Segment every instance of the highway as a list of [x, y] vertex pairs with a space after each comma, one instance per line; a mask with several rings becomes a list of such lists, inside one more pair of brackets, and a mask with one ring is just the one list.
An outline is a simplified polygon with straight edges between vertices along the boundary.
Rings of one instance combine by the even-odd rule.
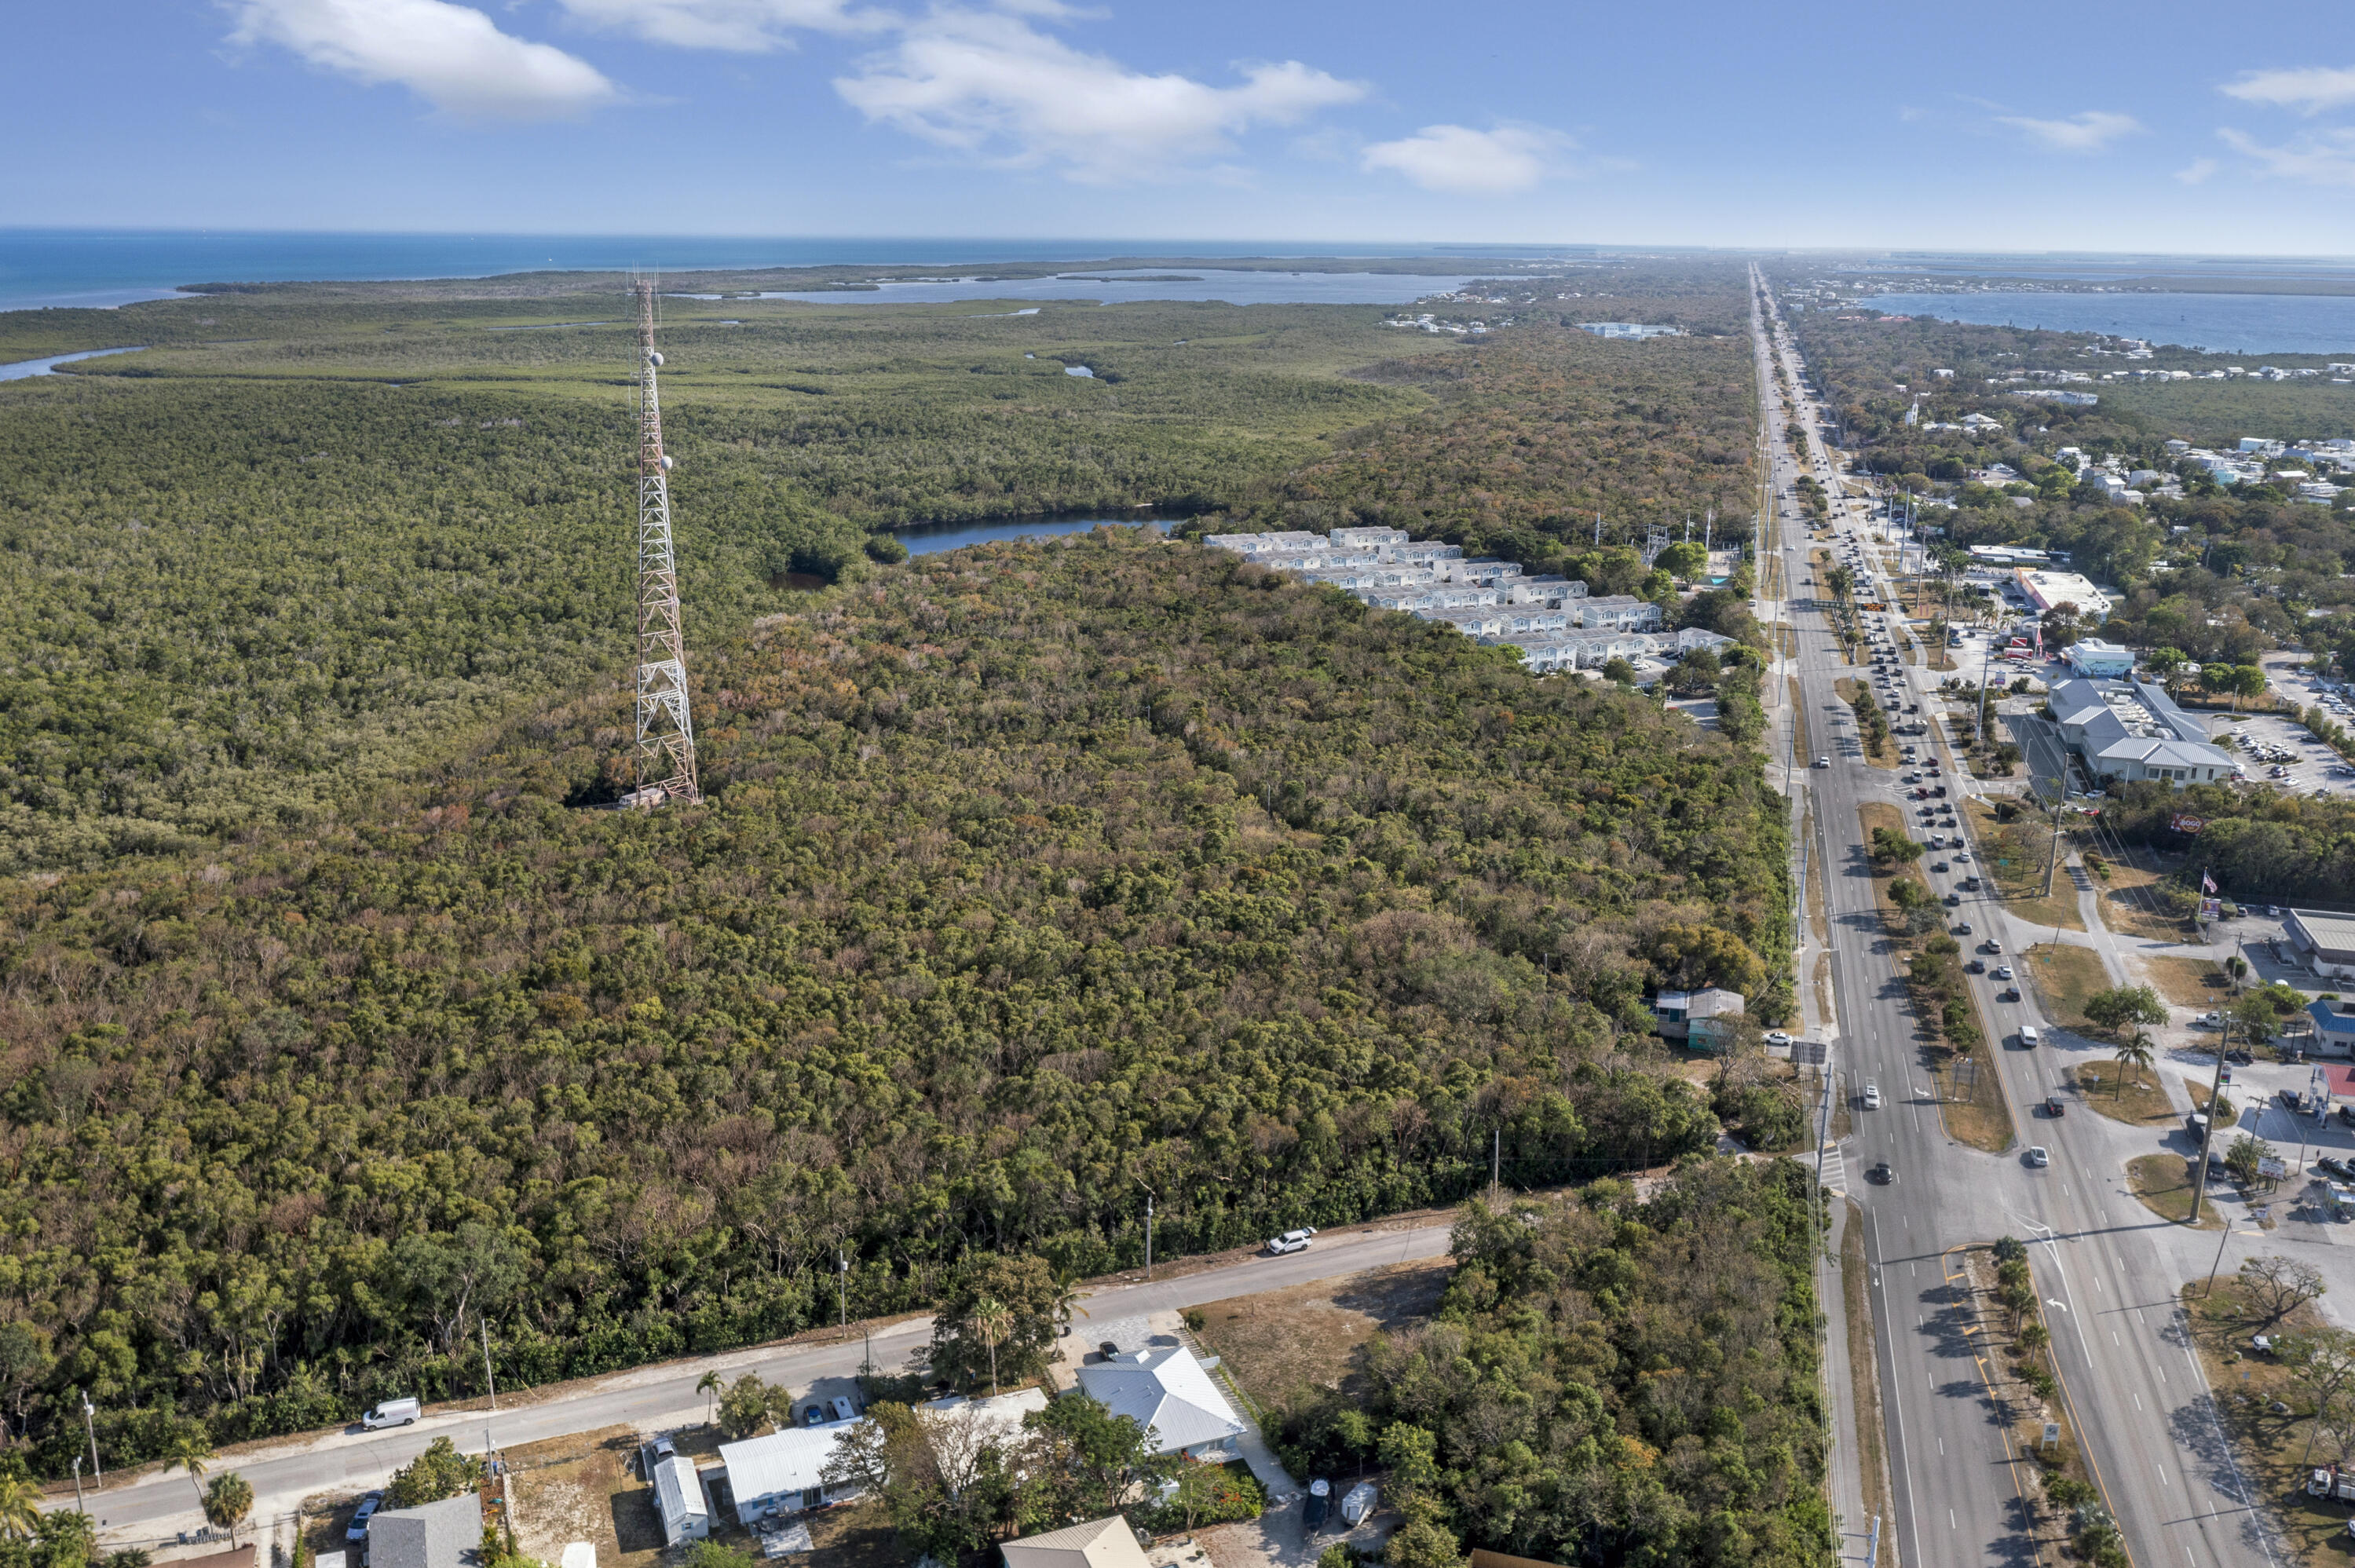
[[[2218, 1238], [2161, 1221], [2124, 1189], [2124, 1158], [2150, 1138], [2081, 1108], [2061, 1119], [2041, 1113], [2044, 1098], [2062, 1091], [2055, 1050], [2022, 1048], [2018, 1032], [2023, 1023], [2046, 1028], [2032, 990], [2006, 1004], [1992, 969], [2016, 955], [2012, 927], [1990, 895], [1966, 893], [1946, 913], [1967, 954], [1997, 936], [2004, 955], [1987, 956], [1989, 973], [1971, 978], [2013, 1115], [2015, 1147], [2001, 1156], [1976, 1151], [1946, 1136], [1925, 1065], [1924, 1032], [1908, 1011], [1893, 946], [1875, 906], [1857, 809], [1869, 801], [1899, 805], [1920, 837], [1919, 806], [1895, 770], [1867, 762], [1857, 723], [1833, 686], [1840, 677], [1870, 678], [1870, 665], [1849, 665], [1838, 645], [1795, 507], [1783, 499], [1803, 469], [1785, 439], [1778, 400], [1769, 397], [1774, 503], [1793, 520], [1781, 530], [1801, 707], [1808, 716], [1817, 769], [1802, 757], [1794, 780], [1811, 800], [1809, 859], [1822, 876], [1837, 1019], [1833, 1063], [1854, 1109], [1854, 1133], [1841, 1148], [1848, 1187], [1862, 1206], [1894, 1518], [1884, 1521], [1883, 1546], [1915, 1565], [2040, 1562], [2024, 1530], [2031, 1500], [2041, 1506], [2034, 1466], [2006, 1447], [1981, 1362], [1990, 1332], [1973, 1308], [1955, 1250], [2010, 1234], [2030, 1243], [2070, 1425], [2139, 1567], [2228, 1568], [2276, 1562], [2276, 1543], [2250, 1505], [2212, 1415], [2207, 1385], [2182, 1334], [2175, 1293], [2207, 1265]], [[1761, 369], [1779, 351], [1798, 394], [1807, 467], [1834, 496], [1829, 549], [1843, 560], [1870, 532], [1863, 506], [1839, 495], [1840, 479], [1792, 342], [1769, 299], [1754, 317]], [[1937, 677], [1920, 666], [1899, 664], [1895, 691], [1930, 715]], [[1938, 777], [1955, 796], [1977, 791], [1949, 752]], [[1895, 604], [1884, 578], [1858, 571], [1857, 597]], [[1930, 878], [1942, 895], [1977, 863]], [[2050, 1168], [2035, 1168], [2023, 1146], [2050, 1147]], [[1883, 1108], [1861, 1109], [1862, 1089], [1878, 1085]], [[1924, 757], [1944, 750], [1934, 731], [1917, 738]], [[1885, 1160], [1893, 1179], [1875, 1183], [1865, 1173]]]
[[[235, 1469], [255, 1488], [255, 1525], [284, 1520], [306, 1499], [340, 1498], [386, 1484], [391, 1473], [442, 1435], [473, 1453], [623, 1424], [646, 1433], [703, 1421], [708, 1399], [694, 1385], [710, 1369], [732, 1380], [747, 1371], [801, 1393], [820, 1381], [854, 1378], [868, 1353], [869, 1342], [854, 1324], [849, 1337], [824, 1343], [762, 1348], [644, 1368], [527, 1393], [498, 1413], [436, 1409], [414, 1425], [375, 1434], [351, 1429], [246, 1446], [218, 1457], [211, 1472]], [[1097, 1288], [1081, 1298], [1072, 1335], [1083, 1342], [1091, 1322], [1103, 1323], [1442, 1255], [1448, 1250], [1449, 1225], [1442, 1222], [1390, 1228], [1350, 1228], [1322, 1233], [1305, 1252], [1279, 1257], [1259, 1256], [1177, 1277]], [[169, 1544], [203, 1524], [187, 1477], [150, 1468], [91, 1492], [88, 1505], [108, 1546]], [[878, 1327], [870, 1339], [876, 1369], [897, 1373], [930, 1339], [928, 1317]], [[72, 1493], [48, 1497], [50, 1507], [72, 1507]]]

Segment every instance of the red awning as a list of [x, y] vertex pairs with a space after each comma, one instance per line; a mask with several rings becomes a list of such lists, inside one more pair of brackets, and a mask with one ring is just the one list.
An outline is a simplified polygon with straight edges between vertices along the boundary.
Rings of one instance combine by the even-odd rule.
[[2330, 1066], [2326, 1069], [2330, 1093], [2335, 1098], [2355, 1097], [2355, 1066]]

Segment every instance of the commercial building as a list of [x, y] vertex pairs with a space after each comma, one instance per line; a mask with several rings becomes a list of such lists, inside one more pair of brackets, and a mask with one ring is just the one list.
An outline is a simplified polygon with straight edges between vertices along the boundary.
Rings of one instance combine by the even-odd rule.
[[2355, 980], [2355, 917], [2316, 911], [2292, 909], [2284, 923], [2287, 939], [2319, 976], [2339, 981]]
[[2084, 576], [2070, 572], [2020, 567], [2013, 574], [2021, 592], [2041, 614], [2064, 604], [2073, 606], [2081, 616], [2098, 622], [2106, 618], [2111, 601]]
[[2126, 646], [2096, 638], [2084, 638], [2072, 645], [2062, 653], [2066, 662], [2083, 677], [2101, 678], [2122, 678], [2131, 675], [2137, 661], [2134, 652]]
[[2203, 721], [2178, 708], [2157, 685], [2137, 681], [2071, 679], [2053, 686], [2047, 702], [2063, 740], [2094, 779], [2167, 782], [2179, 785], [2230, 779], [2236, 764], [2231, 755], [2209, 741]]

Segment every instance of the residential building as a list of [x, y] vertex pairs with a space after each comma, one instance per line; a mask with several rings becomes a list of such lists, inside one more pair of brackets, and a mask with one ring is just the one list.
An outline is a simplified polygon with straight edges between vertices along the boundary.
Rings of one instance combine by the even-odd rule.
[[379, 1509], [368, 1520], [365, 1568], [474, 1568], [479, 1562], [484, 1524], [481, 1498], [474, 1493], [464, 1494], [411, 1509]]
[[1566, 579], [1557, 575], [1513, 578], [1500, 584], [1508, 593], [1511, 603], [1561, 604], [1568, 600], [1588, 597], [1588, 585], [1583, 581]]
[[827, 1487], [822, 1474], [842, 1436], [857, 1424], [853, 1421], [837, 1421], [811, 1426], [788, 1428], [764, 1435], [720, 1445], [719, 1450], [740, 1523], [749, 1526], [762, 1518], [806, 1510], [853, 1495], [855, 1488]]
[[1576, 624], [1582, 628], [1630, 631], [1646, 631], [1659, 627], [1663, 619], [1658, 604], [1627, 595], [1604, 595], [1582, 599], [1565, 606], [1576, 614]]
[[2082, 677], [2105, 678], [2122, 678], [2130, 675], [2137, 660], [2131, 648], [2098, 638], [2083, 638], [2064, 651], [2063, 657]]
[[1148, 1561], [1125, 1518], [1116, 1515], [1004, 1543], [1001, 1549], [1006, 1568], [1147, 1568]]
[[1714, 987], [1696, 991], [1662, 990], [1652, 1006], [1662, 1037], [1685, 1041], [1691, 1049], [1717, 1052], [1727, 1049], [1734, 1041], [1736, 1022], [1745, 1014], [1745, 1003], [1742, 994]]
[[1608, 338], [1642, 340], [1660, 336], [1683, 336], [1681, 329], [1671, 326], [1614, 322], [1589, 322], [1578, 324], [1582, 329], [1596, 336]]
[[1182, 1347], [1150, 1347], [1079, 1367], [1075, 1374], [1079, 1388], [1116, 1414], [1125, 1414], [1154, 1432], [1155, 1452], [1216, 1460], [1232, 1456], [1234, 1439], [1246, 1429], [1207, 1371], [1190, 1351]]
[[2160, 687], [2147, 682], [2080, 679], [2062, 680], [2051, 688], [2047, 702], [2063, 740], [2094, 779], [2168, 782], [2178, 785], [2230, 779], [2236, 764], [2230, 754], [2209, 741], [2203, 721], [2178, 708]]
[[2336, 981], [2355, 980], [2355, 917], [2318, 911], [2291, 909], [2284, 924], [2287, 940], [2318, 976]]
[[666, 1545], [674, 1547], [709, 1536], [711, 1523], [709, 1501], [695, 1463], [685, 1456], [674, 1454], [655, 1461], [653, 1467], [653, 1491]]

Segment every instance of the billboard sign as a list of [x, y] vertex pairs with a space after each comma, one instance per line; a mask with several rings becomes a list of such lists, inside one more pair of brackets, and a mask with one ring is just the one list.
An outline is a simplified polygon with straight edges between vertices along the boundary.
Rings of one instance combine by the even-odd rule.
[[2176, 813], [2169, 816], [2169, 826], [2172, 831], [2184, 835], [2198, 835], [2204, 827], [2204, 818], [2188, 813]]

